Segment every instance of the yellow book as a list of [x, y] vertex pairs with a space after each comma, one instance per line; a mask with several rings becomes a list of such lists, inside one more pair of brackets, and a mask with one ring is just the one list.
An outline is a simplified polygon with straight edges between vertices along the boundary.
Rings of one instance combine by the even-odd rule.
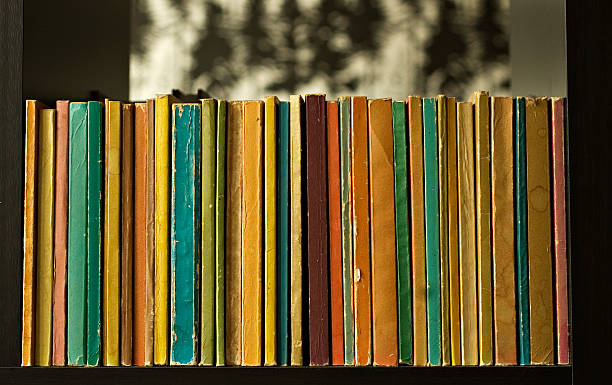
[[264, 156], [264, 227], [265, 231], [264, 246], [265, 251], [264, 272], [265, 289], [264, 296], [265, 315], [264, 346], [264, 365], [269, 366], [276, 365], [277, 360], [276, 343], [276, 305], [277, 301], [276, 294], [277, 285], [276, 272], [276, 181], [276, 134], [277, 128], [276, 113], [278, 102], [278, 98], [274, 96], [267, 96], [265, 100]]
[[54, 165], [55, 157], [55, 109], [42, 109], [40, 113], [39, 146], [38, 157], [38, 202], [37, 251], [36, 272], [37, 276], [36, 293], [36, 313], [35, 364], [39, 366], [49, 366], [51, 359], [51, 332], [53, 268], [53, 238], [54, 198], [55, 169]]
[[104, 261], [103, 284], [103, 365], [108, 366], [117, 366], [119, 362], [119, 331], [120, 309], [119, 295], [120, 291], [120, 210], [121, 192], [120, 188], [121, 152], [121, 101], [111, 101], [107, 99], [105, 103], [105, 156], [104, 209]]

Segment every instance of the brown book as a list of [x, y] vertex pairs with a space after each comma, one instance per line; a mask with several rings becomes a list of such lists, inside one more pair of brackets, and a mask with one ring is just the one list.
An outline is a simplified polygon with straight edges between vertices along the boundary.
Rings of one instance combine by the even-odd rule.
[[121, 256], [121, 364], [129, 367], [132, 363], [132, 305], [133, 295], [132, 291], [133, 285], [132, 279], [133, 265], [133, 186], [134, 172], [133, 161], [134, 143], [133, 104], [122, 104], [122, 147], [121, 196], [122, 202], [121, 207], [122, 211]]

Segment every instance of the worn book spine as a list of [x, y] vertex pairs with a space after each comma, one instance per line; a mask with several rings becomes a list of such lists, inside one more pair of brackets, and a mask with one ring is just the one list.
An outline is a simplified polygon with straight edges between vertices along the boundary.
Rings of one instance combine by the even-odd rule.
[[414, 359], [414, 366], [424, 366], [427, 362], [427, 309], [425, 238], [424, 176], [423, 163], [424, 165], [423, 148], [422, 99], [418, 96], [411, 96], [406, 99], [408, 118], [408, 140], [410, 204], [410, 236], [412, 264], [412, 299]]
[[515, 270], [514, 261], [514, 229], [513, 212], [514, 208], [513, 185], [513, 102], [511, 97], [492, 97], [490, 110], [491, 118], [491, 169], [492, 245], [493, 308], [493, 318], [495, 357], [495, 365], [517, 365], [516, 334]]
[[88, 182], [87, 195], [87, 309], [87, 352], [86, 365], [91, 366], [97, 366], [100, 362], [100, 344], [102, 324], [101, 313], [101, 271], [103, 239], [102, 234], [102, 202], [103, 138], [102, 134], [103, 124], [103, 111], [101, 102], [92, 101], [87, 104], [88, 111], [87, 116], [87, 178]]
[[263, 273], [262, 269], [263, 265], [262, 251], [263, 243], [263, 209], [262, 205], [263, 195], [263, 134], [264, 104], [260, 101], [247, 101], [244, 105], [244, 126], [243, 138], [249, 138], [243, 142], [243, 189], [242, 212], [242, 352], [242, 364], [246, 366], [260, 366], [262, 362], [262, 299], [263, 289], [262, 285]]
[[55, 155], [56, 113], [55, 109], [41, 109], [40, 113], [38, 167], [38, 188], [37, 235], [36, 272], [36, 309], [35, 362], [37, 366], [51, 366], [52, 340], [52, 314], [53, 260], [53, 230], [54, 208], [55, 162]]
[[122, 126], [121, 191], [121, 302], [121, 364], [125, 366], [132, 366], [132, 333], [133, 319], [132, 315], [133, 307], [133, 236], [134, 204], [133, 199], [134, 177], [134, 104], [127, 103], [122, 106]]
[[65, 355], [66, 351], [65, 339], [66, 331], [66, 278], [67, 244], [68, 192], [68, 151], [69, 113], [69, 101], [61, 100], [56, 102], [56, 150], [55, 169], [56, 173], [55, 182], [54, 250], [53, 298], [52, 322], [53, 328], [53, 366], [64, 366], [66, 361]]
[[226, 204], [225, 230], [225, 257], [226, 261], [225, 270], [226, 274], [225, 285], [226, 294], [225, 311], [225, 348], [226, 364], [231, 365], [241, 365], [242, 342], [241, 335], [241, 262], [242, 222], [242, 200], [243, 184], [242, 180], [243, 146], [243, 116], [244, 110], [242, 101], [232, 101], [228, 103], [227, 128], [226, 190], [225, 200]]
[[197, 364], [198, 342], [199, 294], [198, 290], [200, 250], [200, 104], [173, 104], [171, 166], [172, 164], [171, 211], [171, 331], [170, 365], [193, 365]]
[[569, 365], [569, 335], [568, 312], [567, 244], [566, 231], [566, 209], [565, 200], [566, 196], [565, 165], [565, 123], [564, 98], [551, 98], [551, 117], [552, 139], [551, 144], [552, 162], [553, 214], [555, 281], [555, 309], [556, 345], [557, 364]]
[[489, 98], [488, 93], [483, 91], [474, 92], [475, 158], [476, 230], [478, 300], [479, 365], [489, 365], [493, 364], [492, 317], [492, 298], [491, 261], [491, 206], [490, 185]]
[[290, 353], [291, 365], [301, 366], [303, 362], [303, 327], [302, 320], [303, 298], [302, 293], [303, 277], [302, 263], [303, 221], [302, 212], [303, 208], [302, 191], [302, 170], [303, 158], [302, 154], [303, 116], [303, 101], [301, 95], [290, 95], [290, 181], [291, 218], [290, 229], [291, 236], [290, 243], [290, 274], [291, 280], [290, 297], [290, 315], [291, 319], [290, 332], [291, 343]]
[[201, 129], [202, 140], [201, 157], [201, 200], [202, 208], [201, 217], [202, 221], [201, 244], [201, 274], [200, 299], [201, 303], [200, 326], [200, 365], [214, 365], [215, 337], [215, 320], [214, 316], [215, 298], [215, 220], [216, 172], [216, 99], [203, 99], [201, 107], [202, 124]]
[[156, 259], [155, 246], [156, 238], [155, 234], [156, 230], [155, 228], [156, 224], [155, 217], [156, 210], [155, 205], [156, 201], [155, 164], [156, 160], [155, 143], [155, 98], [147, 99], [147, 138], [146, 145], [147, 157], [146, 161], [147, 165], [146, 172], [146, 205], [145, 210], [146, 222], [146, 303], [144, 345], [144, 362], [145, 366], [150, 366], [154, 364], [155, 314], [155, 263]]
[[478, 365], [478, 341], [477, 288], [476, 237], [476, 229], [474, 189], [474, 145], [473, 104], [469, 102], [459, 102], [457, 106], [457, 161], [458, 179], [457, 184], [459, 213], [458, 211], [460, 291], [461, 343], [461, 364], [469, 366]]
[[340, 136], [339, 140], [340, 172], [340, 182], [341, 202], [340, 202], [341, 214], [342, 293], [343, 316], [344, 365], [354, 365], [354, 313], [353, 288], [352, 221], [351, 180], [351, 173], [350, 128], [351, 124], [350, 103], [350, 97], [340, 97], [338, 102], [339, 112], [339, 124]]
[[329, 247], [330, 301], [331, 335], [331, 346], [332, 352], [331, 361], [332, 365], [344, 365], [343, 323], [342, 292], [342, 266], [341, 243], [341, 215], [340, 192], [340, 170], [339, 147], [339, 130], [338, 101], [328, 101], [327, 106], [327, 145], [328, 157], [327, 161], [328, 183]]
[[278, 180], [277, 197], [278, 201], [277, 232], [278, 280], [277, 334], [278, 364], [286, 367], [289, 363], [289, 337], [290, 315], [289, 310], [290, 304], [289, 300], [290, 290], [289, 252], [290, 238], [290, 201], [289, 197], [290, 185], [289, 175], [290, 169], [289, 144], [289, 102], [280, 102], [278, 117], [278, 137], [277, 170]]
[[549, 155], [549, 139], [548, 102], [547, 98], [526, 98], [525, 108], [526, 126], [527, 206], [529, 278], [530, 338], [530, 347], [531, 365], [547, 364], [554, 364], [554, 324], [553, 313], [554, 309], [553, 298], [551, 238], [551, 225]]
[[105, 174], [104, 199], [104, 242], [103, 246], [104, 254], [103, 286], [103, 328], [102, 333], [103, 343], [102, 348], [103, 362], [104, 366], [115, 366], [119, 365], [120, 289], [120, 218], [121, 182], [121, 101], [111, 101], [107, 99], [105, 103], [105, 156], [104, 160]]
[[307, 212], [308, 274], [309, 316], [309, 343], [310, 365], [317, 366], [329, 364], [329, 296], [328, 235], [327, 188], [326, 113], [325, 94], [308, 94], [305, 98], [306, 132], [306, 186]]
[[436, 103], [434, 98], [423, 98], [423, 144], [424, 160], [423, 164], [424, 186], [425, 230], [425, 249], [427, 292], [427, 321], [428, 365], [437, 366], [441, 364], [441, 307], [440, 260], [439, 247], [440, 243], [438, 174], [438, 143], [436, 117]]
[[352, 214], [354, 281], [355, 347], [355, 364], [359, 366], [372, 364], [371, 286], [370, 259], [369, 208], [368, 157], [367, 106], [366, 97], [351, 97], [351, 143], [350, 152], [351, 156]]
[[277, 157], [276, 152], [278, 99], [274, 96], [265, 97], [264, 148], [264, 248], [265, 252], [264, 259], [264, 365], [269, 366], [276, 365], [277, 359], [276, 343], [277, 297], [276, 293], [277, 285], [277, 266], [276, 262], [277, 254], [276, 246], [277, 238], [276, 218], [277, 210], [277, 186], [276, 169]]
[[215, 363], [218, 366], [224, 366], [226, 361], [225, 346], [225, 277], [226, 273], [225, 268], [226, 264], [225, 257], [225, 216], [226, 202], [225, 198], [226, 184], [226, 131], [227, 101], [220, 99], [217, 103], [216, 134], [216, 152], [215, 185], [216, 189], [215, 196], [215, 307], [215, 354], [216, 358]]
[[449, 323], [451, 359], [451, 365], [461, 365], [460, 296], [460, 286], [459, 282], [460, 278], [458, 232], [458, 190], [457, 186], [458, 182], [457, 167], [457, 115], [456, 98], [452, 97], [447, 97], [447, 114], [448, 162], [447, 166], [448, 172], [448, 259], [449, 268], [448, 270], [449, 276]]
[[372, 284], [373, 365], [390, 366], [398, 365], [397, 298], [397, 283], [395, 232], [396, 228], [395, 217], [393, 144], [392, 99], [377, 99], [368, 101], [368, 121], [369, 151], [371, 258]]
[[514, 211], [515, 233], [515, 246], [516, 278], [517, 286], [516, 291], [517, 303], [518, 361], [519, 365], [527, 365], [531, 364], [530, 351], [529, 308], [529, 268], [527, 243], [528, 239], [527, 214], [527, 180], [526, 157], [525, 114], [525, 97], [517, 97], [514, 101], [514, 190], [515, 207]]
[[87, 339], [86, 329], [87, 273], [87, 136], [87, 103], [70, 103], [69, 134], [68, 217], [67, 275], [68, 279], [67, 292], [67, 364], [76, 366], [84, 365], [86, 361]]

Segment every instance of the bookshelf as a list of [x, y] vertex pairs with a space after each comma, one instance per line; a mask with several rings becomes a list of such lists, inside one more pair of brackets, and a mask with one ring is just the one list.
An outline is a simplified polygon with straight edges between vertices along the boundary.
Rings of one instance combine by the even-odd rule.
[[[152, 384], [213, 382], [219, 384], [237, 382], [244, 379], [256, 384], [288, 384], [308, 382], [326, 384], [394, 383], [409, 384], [578, 384], [599, 382], [606, 370], [605, 359], [609, 354], [605, 338], [610, 336], [612, 314], [605, 294], [610, 274], [610, 253], [605, 241], [612, 236], [610, 221], [612, 206], [608, 197], [612, 180], [612, 156], [607, 147], [612, 139], [608, 109], [598, 105], [612, 85], [610, 73], [612, 53], [608, 42], [612, 40], [612, 32], [606, 26], [610, 16], [605, 5], [594, 2], [586, 6], [575, 0], [566, 0], [564, 24], [563, 2], [550, 0], [538, 2], [520, 0], [512, 1], [512, 54], [513, 88], [519, 94], [566, 94], [568, 98], [568, 139], [569, 175], [568, 192], [571, 300], [572, 365], [551, 367], [403, 367], [387, 368], [365, 367], [233, 368], [227, 367], [98, 368], [19, 368], [21, 317], [21, 285], [23, 170], [23, 123], [25, 98], [34, 96], [47, 102], [60, 98], [86, 99], [92, 90], [121, 99], [128, 99], [130, 3], [122, 0], [107, 0], [104, 5], [78, 1], [48, 2], [33, 0], [2, 0], [0, 6], [0, 121], [2, 137], [0, 144], [0, 296], [2, 307], [0, 314], [0, 382], [15, 384], [119, 383], [126, 384], [144, 383]], [[566, 44], [545, 44], [560, 30], [566, 34]], [[544, 22], [534, 15], [546, 15]], [[96, 15], [86, 19], [81, 15]]]

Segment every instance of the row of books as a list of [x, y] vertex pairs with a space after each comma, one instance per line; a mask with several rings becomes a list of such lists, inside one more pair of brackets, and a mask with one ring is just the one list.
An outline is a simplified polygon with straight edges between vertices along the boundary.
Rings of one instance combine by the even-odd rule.
[[33, 100], [26, 101], [22, 365], [360, 365], [517, 365], [569, 363], [564, 140], [564, 99], [492, 97], [480, 90], [469, 103], [441, 95], [435, 98], [408, 97], [405, 101], [344, 97], [327, 102], [325, 94], [293, 95], [288, 102], [267, 96], [264, 101], [230, 101], [206, 99], [190, 104], [167, 94], [140, 103], [57, 101], [55, 110]]

